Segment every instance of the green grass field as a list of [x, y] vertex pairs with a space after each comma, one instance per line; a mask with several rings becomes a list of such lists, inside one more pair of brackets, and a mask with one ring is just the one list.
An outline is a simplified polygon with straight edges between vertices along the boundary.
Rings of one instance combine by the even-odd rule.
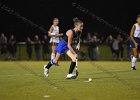
[[[63, 62], [61, 61], [59, 62], [60, 66], [58, 67], [53, 67], [50, 71], [50, 75], [48, 78], [44, 77], [43, 72], [43, 65], [47, 62], [31, 62], [25, 61], [27, 62], [0, 62], [0, 100], [140, 100], [140, 67], [138, 67], [136, 71], [134, 71], [130, 70], [130, 62], [79, 62], [78, 64], [79, 76], [77, 79], [73, 80], [66, 80], [65, 78], [68, 71], [69, 66], [70, 62]], [[87, 78], [91, 78], [94, 79], [90, 82], [84, 82], [88, 80], [89, 79]], [[137, 66], [140, 66], [140, 63], [137, 63]]]

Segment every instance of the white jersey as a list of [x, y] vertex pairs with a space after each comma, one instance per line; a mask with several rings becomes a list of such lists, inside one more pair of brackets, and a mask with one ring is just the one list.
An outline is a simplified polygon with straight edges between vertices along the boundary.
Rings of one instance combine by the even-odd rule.
[[135, 26], [135, 27], [134, 36], [135, 37], [140, 38], [140, 27], [137, 23], [133, 25]]
[[[59, 37], [53, 36], [52, 36], [50, 40], [50, 43], [59, 43]], [[53, 32], [51, 33], [59, 34], [59, 27], [57, 26], [52, 25], [53, 29]]]

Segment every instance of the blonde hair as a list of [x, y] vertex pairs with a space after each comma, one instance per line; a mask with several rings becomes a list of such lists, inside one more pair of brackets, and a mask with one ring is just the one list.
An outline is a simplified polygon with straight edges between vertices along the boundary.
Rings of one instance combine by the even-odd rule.
[[79, 24], [80, 23], [84, 23], [76, 17], [77, 18], [73, 18], [74, 24], [75, 26]]
[[53, 18], [53, 22], [55, 20], [60, 20], [57, 18]]
[[140, 17], [140, 13], [138, 16], [137, 14], [137, 18], [139, 18]]

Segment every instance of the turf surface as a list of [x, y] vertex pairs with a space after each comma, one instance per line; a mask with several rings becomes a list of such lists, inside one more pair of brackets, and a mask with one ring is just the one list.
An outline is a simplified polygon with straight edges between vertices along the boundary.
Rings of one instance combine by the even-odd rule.
[[[31, 62], [25, 61], [27, 62], [0, 62], [0, 100], [140, 100], [140, 67], [136, 68], [139, 70], [134, 71], [130, 70], [130, 62], [79, 62], [78, 64], [79, 76], [76, 80], [66, 80], [65, 78], [68, 71], [69, 66], [70, 62], [63, 62], [61, 61], [59, 62], [60, 66], [58, 67], [53, 67], [50, 71], [50, 75], [48, 78], [44, 77], [43, 72], [43, 65], [47, 62]], [[88, 80], [89, 79], [87, 78], [91, 78], [94, 79], [90, 82], [84, 82]], [[140, 66], [140, 63], [137, 63], [137, 66]]]

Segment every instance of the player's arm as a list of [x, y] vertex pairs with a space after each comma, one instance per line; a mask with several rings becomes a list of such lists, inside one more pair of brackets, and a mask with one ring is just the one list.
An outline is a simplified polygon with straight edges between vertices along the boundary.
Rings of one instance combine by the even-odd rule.
[[68, 47], [70, 51], [74, 54], [76, 54], [72, 47], [72, 44], [73, 34], [71, 30], [69, 30], [68, 32], [67, 30], [68, 38]]
[[50, 37], [54, 36], [59, 37], [63, 36], [63, 33], [59, 34], [57, 33], [53, 33], [53, 29], [54, 31], [53, 27], [51, 27], [48, 32], [49, 33], [48, 36]]
[[134, 37], [135, 25], [133, 25], [131, 29], [130, 36], [130, 37], [132, 41], [135, 45], [136, 48], [137, 46], [138, 45], [134, 39]]
[[79, 50], [80, 48], [80, 44], [81, 40], [80, 42], [81, 38], [82, 31], [81, 30], [80, 35], [78, 41], [78, 43], [76, 49]]
[[80, 48], [80, 37], [79, 40], [77, 41], [79, 41], [76, 48], [78, 51]]
[[56, 34], [56, 37], [60, 37], [63, 36], [63, 33], [59, 33], [61, 34]]
[[56, 35], [56, 33], [53, 33], [53, 29], [54, 30], [52, 26], [51, 26], [48, 32], [48, 36], [51, 37]]

